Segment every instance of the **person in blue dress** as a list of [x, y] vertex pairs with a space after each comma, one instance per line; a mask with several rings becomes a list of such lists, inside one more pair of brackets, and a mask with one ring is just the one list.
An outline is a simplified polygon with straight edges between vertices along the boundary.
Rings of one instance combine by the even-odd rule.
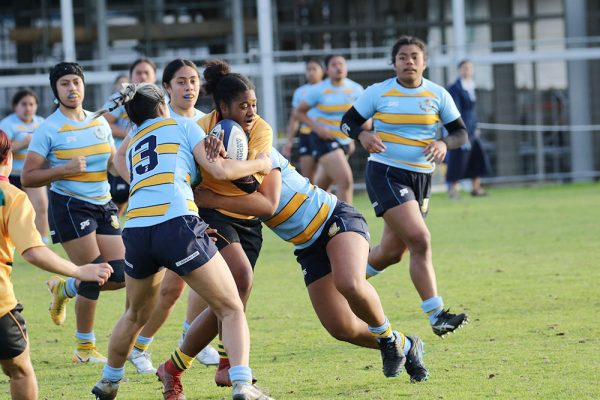
[[488, 175], [491, 170], [488, 157], [482, 145], [477, 126], [477, 118], [475, 84], [472, 78], [474, 69], [471, 60], [462, 60], [458, 66], [460, 76], [448, 89], [459, 111], [466, 126], [469, 138], [468, 142], [459, 148], [448, 151], [446, 180], [448, 184], [449, 198], [459, 198], [458, 187], [459, 181], [463, 179], [471, 179], [471, 196], [486, 196], [486, 191], [481, 188], [481, 177]]

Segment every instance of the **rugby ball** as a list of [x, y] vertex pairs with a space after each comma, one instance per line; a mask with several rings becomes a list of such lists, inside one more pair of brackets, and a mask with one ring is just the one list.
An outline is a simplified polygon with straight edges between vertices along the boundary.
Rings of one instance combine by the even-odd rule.
[[220, 138], [221, 132], [224, 132], [223, 140], [223, 144], [230, 159], [241, 160], [247, 160], [248, 154], [248, 139], [246, 134], [240, 125], [235, 121], [228, 119], [224, 119], [216, 124], [212, 129], [209, 134]]

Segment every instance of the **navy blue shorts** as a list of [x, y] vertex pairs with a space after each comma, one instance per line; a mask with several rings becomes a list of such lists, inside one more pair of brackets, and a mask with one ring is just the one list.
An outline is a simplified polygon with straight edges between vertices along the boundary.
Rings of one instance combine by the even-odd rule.
[[85, 236], [95, 231], [99, 235], [121, 235], [121, 230], [117, 213], [117, 206], [111, 201], [102, 205], [95, 204], [80, 200], [76, 198], [62, 195], [49, 190], [49, 220], [50, 232], [53, 243], [60, 243], [65, 242]]
[[110, 185], [110, 191], [113, 202], [117, 204], [122, 204], [127, 202], [129, 197], [129, 193], [130, 187], [128, 183], [119, 176], [114, 176], [109, 173], [108, 176], [108, 181]]
[[324, 140], [320, 138], [317, 134], [312, 134], [311, 136], [312, 154], [315, 159], [318, 159], [322, 156], [326, 154], [334, 151], [341, 148], [346, 156], [349, 151], [349, 144], [342, 145], [336, 140]]
[[311, 245], [306, 248], [295, 250], [294, 253], [301, 267], [306, 286], [325, 276], [331, 272], [331, 264], [326, 249], [327, 244], [336, 234], [344, 232], [355, 232], [361, 235], [368, 241], [370, 241], [370, 236], [367, 223], [362, 214], [353, 207], [344, 202], [338, 201], [332, 215], [327, 221], [321, 234], [317, 240]]
[[298, 153], [300, 157], [305, 156], [312, 156], [313, 149], [312, 142], [313, 141], [312, 136], [313, 136], [317, 135], [313, 132], [309, 133], [311, 134], [304, 134], [300, 133], [299, 136], [299, 140]]
[[122, 237], [125, 247], [125, 271], [131, 278], [140, 279], [148, 277], [156, 273], [164, 267], [168, 268], [179, 275], [184, 276], [205, 264], [214, 257], [218, 250], [206, 232], [208, 225], [197, 216], [189, 215], [176, 217], [153, 226], [124, 229]]
[[21, 178], [20, 180], [20, 175], [11, 175], [13, 174], [9, 175], [9, 182], [13, 185], [20, 189], [22, 189]]
[[21, 314], [23, 307], [21, 304], [17, 304], [16, 307], [0, 318], [0, 360], [8, 360], [16, 357], [25, 351], [27, 344], [27, 338], [25, 322]]
[[239, 219], [223, 214], [213, 209], [199, 208], [199, 216], [212, 228], [217, 230], [215, 237], [217, 240], [216, 244], [218, 249], [221, 250], [228, 245], [232, 243], [239, 243], [246, 255], [253, 269], [257, 261], [262, 245], [263, 240], [262, 235], [262, 226], [261, 221], [255, 218], [249, 219]]
[[382, 216], [387, 210], [412, 200], [417, 200], [423, 217], [427, 216], [431, 189], [431, 174], [414, 172], [386, 165], [378, 162], [368, 161], [365, 174], [366, 176], [366, 184], [369, 197], [377, 217]]

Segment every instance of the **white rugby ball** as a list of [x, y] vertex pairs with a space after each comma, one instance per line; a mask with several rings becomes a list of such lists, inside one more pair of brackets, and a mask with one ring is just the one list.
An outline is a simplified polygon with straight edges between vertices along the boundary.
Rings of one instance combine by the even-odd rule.
[[240, 125], [235, 121], [228, 119], [224, 119], [215, 125], [209, 134], [218, 137], [220, 137], [222, 130], [224, 133], [223, 140], [223, 144], [230, 159], [241, 160], [247, 160], [248, 152], [248, 139], [246, 134]]

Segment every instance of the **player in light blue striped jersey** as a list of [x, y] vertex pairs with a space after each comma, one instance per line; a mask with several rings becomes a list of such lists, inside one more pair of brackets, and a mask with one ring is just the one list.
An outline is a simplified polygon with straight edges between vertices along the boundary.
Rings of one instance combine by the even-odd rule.
[[106, 358], [95, 348], [95, 335], [93, 330], [96, 306], [100, 290], [112, 290], [124, 287], [124, 249], [116, 206], [111, 200], [107, 178], [107, 170], [115, 154], [114, 142], [108, 124], [104, 118], [91, 119], [91, 114], [82, 107], [85, 94], [84, 72], [79, 64], [63, 62], [54, 66], [50, 72], [50, 83], [59, 108], [41, 124], [33, 136], [26, 158], [21, 177], [24, 186], [41, 187], [51, 184], [49, 199], [49, 218], [52, 241], [62, 245], [71, 260], [76, 264], [107, 261], [114, 270], [109, 281], [100, 287], [96, 282], [80, 282], [71, 277], [65, 281], [56, 275], [48, 283], [52, 296], [50, 314], [54, 324], [61, 325], [66, 317], [66, 304], [69, 299], [76, 296], [75, 312], [76, 318], [76, 349], [72, 358], [73, 363], [104, 362]]
[[[410, 270], [412, 281], [422, 300], [422, 308], [428, 317], [434, 333], [442, 337], [469, 321], [465, 313], [453, 314], [444, 309], [444, 303], [437, 291], [437, 283], [433, 265], [430, 234], [424, 220], [428, 211], [431, 188], [431, 176], [436, 164], [443, 162], [447, 150], [460, 147], [467, 139], [466, 128], [450, 94], [442, 87], [424, 78], [423, 73], [426, 67], [426, 46], [420, 39], [404, 35], [394, 45], [391, 52], [391, 61], [397, 76], [370, 86], [346, 113], [342, 119], [341, 130], [352, 138], [360, 140], [361, 144], [370, 154], [366, 171], [367, 190], [376, 215], [384, 218], [384, 231], [380, 244], [371, 250], [367, 272], [371, 277], [388, 266], [399, 262], [407, 248], [410, 253]], [[436, 139], [438, 129], [442, 123], [449, 133], [446, 138]], [[371, 117], [374, 122], [374, 132], [365, 130], [362, 125]]]
[[48, 243], [48, 235], [49, 231], [48, 224], [48, 196], [46, 187], [32, 188], [22, 187], [20, 179], [21, 171], [23, 167], [29, 144], [34, 132], [44, 120], [43, 117], [36, 115], [38, 104], [38, 98], [36, 93], [30, 89], [23, 89], [16, 92], [12, 99], [12, 108], [14, 112], [0, 121], [0, 127], [8, 136], [12, 143], [13, 163], [13, 168], [9, 178], [11, 183], [26, 192], [35, 210], [35, 224], [45, 243]]
[[[124, 364], [137, 336], [148, 320], [157, 303], [160, 283], [164, 276], [165, 267], [177, 273], [195, 291], [206, 300], [223, 325], [223, 340], [226, 344], [233, 365], [229, 371], [235, 395], [246, 393], [248, 399], [268, 398], [252, 385], [252, 375], [249, 365], [249, 334], [243, 306], [233, 278], [222, 257], [206, 232], [207, 224], [199, 218], [188, 177], [196, 168], [196, 161], [204, 169], [220, 179], [229, 180], [240, 178], [250, 173], [264, 173], [270, 170], [270, 161], [266, 155], [247, 161], [228, 160], [221, 158], [211, 161], [207, 159], [204, 142], [206, 135], [197, 124], [171, 119], [163, 91], [153, 84], [131, 84], [123, 90], [121, 100], [131, 121], [136, 127], [123, 142], [117, 155], [117, 169], [131, 187], [123, 238], [126, 250], [126, 285], [128, 304], [123, 315], [114, 328], [110, 341], [108, 359], [100, 379], [91, 391], [99, 400], [116, 398], [120, 380], [124, 377]], [[190, 367], [193, 359], [178, 348], [169, 360], [158, 367], [157, 374], [164, 386], [164, 393], [174, 398], [184, 398], [180, 377], [185, 369]]]
[[[208, 190], [196, 189], [196, 202], [209, 207], [219, 207], [234, 212], [255, 214], [282, 239], [295, 245], [295, 254], [300, 265], [313, 307], [325, 329], [337, 339], [367, 348], [380, 349], [383, 361], [384, 376], [391, 377], [399, 375], [404, 365], [412, 381], [424, 381], [429, 374], [423, 363], [423, 344], [417, 336], [408, 337], [394, 330], [384, 313], [377, 291], [366, 281], [366, 266], [369, 249], [369, 234], [367, 224], [363, 217], [356, 209], [311, 183], [297, 172], [283, 156], [273, 148], [271, 155], [273, 170], [264, 179], [257, 192], [236, 198], [220, 195]], [[197, 351], [203, 343], [201, 338], [192, 337], [184, 341], [184, 349]]]
[[[318, 84], [312, 86], [300, 104], [294, 111], [294, 116], [306, 124], [317, 134], [313, 136], [313, 156], [318, 159], [318, 168], [315, 174], [313, 182], [318, 186], [327, 189], [333, 182], [336, 186], [336, 195], [342, 200], [350, 204], [352, 203], [353, 190], [353, 176], [346, 157], [354, 151], [354, 142], [340, 131], [340, 122], [343, 115], [363, 91], [361, 85], [347, 78], [347, 69], [345, 57], [338, 55], [330, 55], [325, 60], [326, 69], [328, 78]], [[309, 116], [308, 111], [314, 108], [314, 117]]]

